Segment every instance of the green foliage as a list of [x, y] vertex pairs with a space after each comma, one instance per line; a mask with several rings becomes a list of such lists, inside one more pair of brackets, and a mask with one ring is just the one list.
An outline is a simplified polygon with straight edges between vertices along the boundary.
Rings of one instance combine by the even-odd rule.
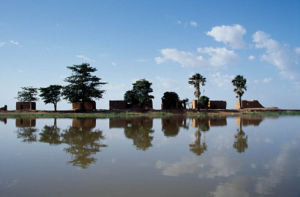
[[238, 95], [235, 97], [239, 98], [240, 105], [240, 109], [242, 107], [241, 104], [241, 99], [244, 93], [247, 89], [246, 84], [247, 80], [242, 76], [241, 75], [237, 75], [232, 81], [233, 86], [235, 87], [234, 90], [234, 92]]
[[199, 98], [201, 94], [200, 89], [200, 85], [205, 86], [206, 80], [206, 78], [201, 75], [202, 74], [197, 73], [195, 74], [191, 77], [190, 77], [188, 82], [191, 86], [192, 84], [196, 90], [195, 90], [194, 94], [197, 100], [199, 100]]
[[179, 100], [179, 97], [177, 93], [173, 92], [165, 92], [163, 97], [162, 98], [162, 102], [165, 110], [166, 109], [175, 109]]
[[33, 102], [38, 100], [37, 96], [38, 92], [37, 88], [29, 87], [22, 87], [22, 91], [19, 91], [18, 93], [17, 100], [21, 102]]
[[105, 91], [100, 89], [101, 86], [107, 84], [106, 82], [101, 82], [101, 80], [102, 79], [90, 74], [97, 71], [97, 69], [90, 66], [90, 64], [82, 63], [84, 64], [78, 65], [77, 65], [66, 67], [72, 71], [72, 75], [66, 78], [65, 81], [69, 84], [63, 88], [63, 97], [73, 103], [74, 102], [83, 102], [90, 101], [93, 99], [100, 99]]
[[199, 99], [199, 103], [204, 106], [207, 106], [209, 101], [209, 98], [206, 96], [201, 96]]
[[143, 106], [154, 98], [155, 97], [149, 94], [154, 91], [153, 90], [151, 87], [152, 83], [144, 79], [140, 79], [142, 80], [139, 80], [134, 83], [133, 84], [133, 89], [126, 92], [124, 96], [124, 99], [128, 105], [134, 105], [139, 104]]
[[44, 102], [46, 104], [50, 104], [48, 103], [54, 104], [54, 108], [56, 112], [56, 107], [58, 102], [60, 101], [62, 86], [58, 85], [51, 85], [49, 86], [44, 88], [40, 88], [40, 96]]

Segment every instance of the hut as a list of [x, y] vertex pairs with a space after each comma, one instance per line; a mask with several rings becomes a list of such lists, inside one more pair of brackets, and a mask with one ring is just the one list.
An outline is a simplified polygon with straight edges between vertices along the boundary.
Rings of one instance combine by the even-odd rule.
[[109, 103], [109, 110], [118, 110], [127, 109], [127, 105], [125, 101], [123, 100], [110, 100]]
[[235, 103], [236, 109], [253, 108], [264, 108], [264, 106], [262, 106], [258, 100], [246, 101], [248, 100], [242, 100], [241, 104], [241, 108], [240, 106], [240, 102], [236, 101], [238, 102]]
[[134, 110], [151, 110], [153, 109], [153, 105], [152, 100], [142, 105], [140, 104], [129, 105], [123, 100], [110, 100], [109, 103], [109, 109], [112, 110], [127, 110], [125, 109]]
[[3, 106], [5, 107], [0, 108], [0, 111], [7, 111], [7, 105]]
[[25, 111], [36, 110], [36, 102], [17, 102], [16, 105], [16, 110]]
[[[96, 110], [96, 102], [94, 101], [88, 101], [84, 102], [84, 109], [87, 111], [92, 111]], [[82, 110], [83, 106], [83, 102], [76, 102], [72, 103], [72, 108], [74, 111], [78, 111]]]
[[208, 108], [211, 109], [226, 109], [226, 105], [227, 105], [226, 101], [214, 100], [210, 100], [208, 103]]

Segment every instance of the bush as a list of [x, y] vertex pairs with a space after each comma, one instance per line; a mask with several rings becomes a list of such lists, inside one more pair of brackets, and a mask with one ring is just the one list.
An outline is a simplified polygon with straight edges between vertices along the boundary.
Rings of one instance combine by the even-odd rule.
[[207, 106], [209, 101], [209, 98], [206, 96], [201, 96], [199, 99], [199, 104], [203, 106]]

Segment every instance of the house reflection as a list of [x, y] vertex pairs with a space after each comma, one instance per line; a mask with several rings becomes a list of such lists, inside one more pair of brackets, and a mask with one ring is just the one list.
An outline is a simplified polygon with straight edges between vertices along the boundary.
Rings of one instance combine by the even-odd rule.
[[108, 146], [100, 143], [100, 140], [103, 140], [104, 138], [102, 131], [95, 129], [96, 125], [96, 119], [92, 118], [78, 119], [77, 118], [73, 120], [72, 126], [68, 129], [64, 130], [61, 135], [61, 142], [69, 145], [70, 146], [64, 149], [67, 153], [72, 154], [72, 160], [68, 162], [75, 166], [78, 166], [85, 169], [91, 164], [96, 162], [96, 158], [91, 156], [99, 152], [100, 152], [100, 148]]
[[264, 117], [260, 116], [252, 116], [242, 115], [244, 116], [240, 116], [236, 117], [236, 125], [238, 126], [242, 125], [243, 126], [259, 126], [264, 119]]
[[0, 122], [4, 122], [2, 123], [7, 124], [7, 118], [0, 118]]
[[189, 128], [187, 124], [187, 119], [184, 117], [176, 117], [172, 118], [172, 117], [170, 118], [162, 118], [161, 121], [162, 127], [162, 131], [163, 131], [165, 136], [169, 137], [173, 137], [178, 135], [180, 128], [184, 128], [187, 129]]
[[36, 119], [34, 118], [17, 118], [16, 121], [16, 127], [18, 128], [16, 132], [17, 132], [17, 138], [23, 139], [21, 140], [24, 142], [29, 143], [36, 142], [37, 140], [37, 134], [36, 134], [38, 130], [35, 128], [36, 124]]
[[133, 140], [133, 144], [135, 145], [138, 150], [142, 150], [144, 151], [153, 145], [152, 144], [153, 136], [149, 135], [154, 132], [153, 127], [153, 119], [148, 117], [139, 117], [137, 118], [110, 118], [109, 125], [110, 128], [124, 128], [124, 133], [127, 138]]

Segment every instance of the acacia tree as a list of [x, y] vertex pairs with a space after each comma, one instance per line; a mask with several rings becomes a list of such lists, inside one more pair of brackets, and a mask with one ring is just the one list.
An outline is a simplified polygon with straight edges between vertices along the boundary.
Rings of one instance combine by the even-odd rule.
[[67, 99], [70, 102], [81, 102], [81, 110], [85, 111], [85, 102], [90, 101], [93, 99], [101, 99], [105, 91], [100, 89], [102, 85], [108, 84], [105, 82], [101, 82], [101, 78], [99, 78], [91, 74], [97, 71], [97, 69], [90, 66], [90, 64], [84, 63], [80, 65], [75, 65], [66, 67], [72, 71], [72, 75], [66, 78], [65, 81], [70, 84], [66, 85], [68, 86], [63, 87], [63, 91], [62, 94], [66, 100]]
[[139, 80], [134, 83], [133, 84], [133, 89], [126, 92], [124, 96], [124, 100], [130, 105], [134, 105], [138, 104], [142, 106], [143, 106], [154, 98], [155, 97], [149, 94], [154, 91], [153, 90], [151, 87], [152, 83], [144, 79], [140, 79], [142, 80]]
[[30, 102], [30, 110], [32, 107], [31, 101], [32, 102], [34, 102], [38, 100], [37, 93], [38, 95], [38, 89], [36, 88], [34, 88], [30, 86], [31, 87], [24, 87], [20, 88], [23, 90], [19, 91], [18, 90], [17, 100], [20, 102]]
[[239, 98], [240, 109], [241, 107], [242, 109], [242, 105], [241, 103], [243, 94], [245, 93], [243, 92], [247, 90], [246, 84], [247, 80], [241, 75], [237, 75], [232, 81], [233, 86], [235, 87], [234, 90], [234, 92], [238, 95], [235, 97]]
[[54, 105], [54, 111], [57, 111], [57, 103], [60, 101], [61, 95], [62, 86], [58, 85], [51, 85], [49, 86], [44, 88], [40, 88], [40, 96], [46, 105], [50, 103]]
[[195, 90], [194, 95], [195, 96], [198, 101], [199, 99], [201, 94], [200, 89], [200, 85], [205, 86], [206, 80], [206, 78], [201, 75], [202, 74], [197, 73], [195, 74], [191, 77], [190, 77], [188, 82], [189, 84], [194, 86]]

